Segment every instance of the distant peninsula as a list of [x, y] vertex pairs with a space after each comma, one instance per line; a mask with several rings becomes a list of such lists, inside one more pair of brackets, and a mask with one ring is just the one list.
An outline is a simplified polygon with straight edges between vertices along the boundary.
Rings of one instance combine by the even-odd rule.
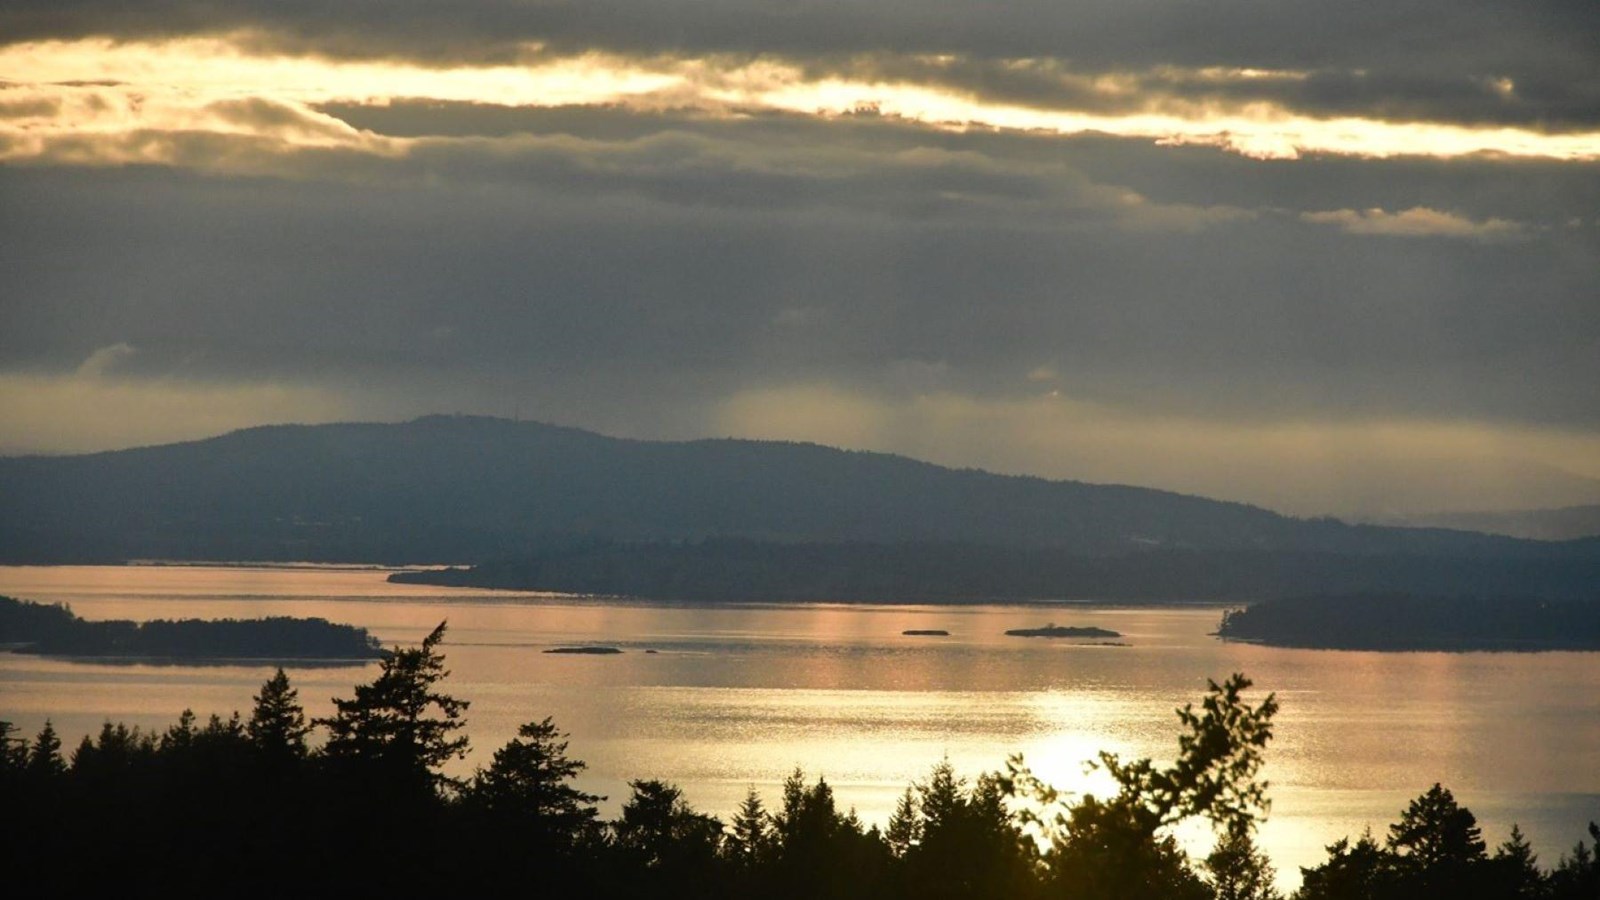
[[[569, 536], [545, 538], [520, 555], [488, 560], [472, 566], [399, 571], [388, 576], [391, 582], [458, 587], [541, 591], [694, 603], [787, 602], [846, 602], [923, 604], [1022, 603], [1063, 600], [1161, 604], [1175, 600], [1238, 603], [1315, 591], [1354, 593], [1380, 589], [1406, 593], [1523, 592], [1539, 597], [1582, 598], [1600, 576], [1600, 538], [1594, 543], [1592, 562], [1562, 563], [1560, 579], [1544, 581], [1540, 562], [1457, 556], [1374, 555], [1357, 558], [1336, 554], [1265, 551], [1211, 551], [1154, 549], [1097, 558], [1049, 548], [954, 543], [794, 542], [727, 537], [682, 541], [628, 541], [598, 536]], [[1552, 545], [1545, 550], [1554, 556], [1577, 554], [1578, 546]]]
[[909, 629], [901, 632], [902, 636], [949, 636], [949, 631], [941, 629]]
[[1101, 639], [1122, 637], [1121, 633], [1111, 630], [1090, 626], [1081, 627], [1073, 626], [1058, 626], [1052, 623], [1042, 627], [1006, 630], [1005, 634], [1009, 636], [1024, 637], [1067, 638], [1096, 638]]
[[601, 655], [615, 655], [625, 652], [618, 648], [602, 646], [576, 646], [572, 647], [560, 647], [544, 650], [543, 653], [550, 654]]
[[363, 628], [314, 618], [275, 617], [249, 620], [155, 620], [142, 623], [126, 620], [87, 621], [75, 615], [65, 606], [0, 597], [0, 644], [14, 651], [41, 655], [125, 659], [160, 659], [190, 662], [253, 659], [280, 661], [305, 660], [367, 660], [382, 656], [381, 644]]
[[1392, 594], [1308, 596], [1269, 600], [1225, 613], [1216, 635], [1224, 639], [1290, 648], [1397, 651], [1501, 651], [1600, 650], [1600, 599], [1563, 601], [1496, 596], [1423, 596]]

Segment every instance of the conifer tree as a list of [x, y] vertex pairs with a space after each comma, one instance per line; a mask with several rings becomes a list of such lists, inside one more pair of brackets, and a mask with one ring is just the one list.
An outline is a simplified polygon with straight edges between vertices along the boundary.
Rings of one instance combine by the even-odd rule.
[[681, 790], [675, 786], [658, 780], [639, 780], [630, 782], [633, 793], [613, 827], [618, 845], [638, 864], [648, 869], [671, 869], [681, 874], [706, 868], [714, 859], [722, 824], [714, 817], [696, 812], [683, 799]]
[[1387, 845], [1394, 857], [1400, 877], [1408, 890], [1424, 896], [1449, 896], [1463, 899], [1483, 897], [1488, 889], [1486, 845], [1474, 815], [1456, 802], [1452, 793], [1436, 782], [1427, 792], [1410, 803], [1398, 822], [1390, 827]]
[[253, 698], [255, 704], [246, 728], [250, 741], [266, 758], [280, 760], [295, 760], [304, 758], [307, 753], [306, 738], [311, 729], [306, 723], [304, 712], [298, 701], [298, 691], [290, 686], [290, 681], [284, 669], [280, 667]]
[[1518, 825], [1513, 824], [1508, 840], [1499, 845], [1493, 857], [1495, 891], [1512, 900], [1541, 897], [1544, 892], [1544, 877], [1537, 864], [1537, 856]]
[[29, 753], [27, 739], [14, 736], [21, 730], [10, 721], [0, 720], [0, 770], [8, 773], [21, 771], [25, 768]]
[[729, 832], [724, 843], [725, 854], [738, 867], [749, 870], [765, 861], [770, 855], [773, 836], [770, 818], [759, 795], [753, 786], [748, 789], [747, 794], [730, 823]]
[[922, 834], [922, 823], [916, 796], [912, 787], [908, 787], [897, 802], [896, 809], [889, 819], [885, 836], [886, 843], [895, 857], [904, 858], [908, 852], [920, 842]]
[[323, 751], [334, 764], [354, 763], [391, 778], [409, 779], [435, 789], [454, 783], [437, 770], [448, 761], [465, 756], [468, 745], [467, 736], [453, 734], [465, 725], [461, 718], [470, 703], [439, 692], [435, 686], [449, 674], [437, 649], [444, 636], [447, 623], [441, 622], [416, 649], [392, 649], [383, 658], [379, 675], [372, 683], [356, 686], [354, 698], [333, 700], [337, 712], [331, 717], [313, 722], [328, 728], [331, 735]]
[[1224, 834], [1203, 863], [1217, 900], [1280, 900], [1281, 896], [1274, 885], [1276, 872], [1265, 855], [1256, 846], [1249, 831], [1241, 829]]
[[565, 737], [549, 718], [520, 725], [517, 737], [495, 752], [490, 768], [478, 770], [462, 797], [469, 808], [485, 814], [501, 828], [516, 831], [518, 837], [541, 847], [569, 848], [595, 823], [597, 811], [593, 804], [605, 798], [580, 791], [569, 783], [587, 764], [568, 757]]
[[34, 745], [27, 749], [27, 770], [35, 777], [49, 777], [60, 774], [67, 771], [67, 761], [61, 757], [61, 738], [56, 733], [56, 725], [51, 724], [50, 719], [45, 719], [45, 725], [34, 739]]

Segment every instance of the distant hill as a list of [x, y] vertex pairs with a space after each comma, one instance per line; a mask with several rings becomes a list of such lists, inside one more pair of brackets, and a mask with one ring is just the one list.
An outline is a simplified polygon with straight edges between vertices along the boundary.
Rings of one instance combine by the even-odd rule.
[[406, 423], [260, 427], [201, 441], [78, 456], [0, 458], [0, 561], [15, 563], [116, 561], [135, 558], [463, 563], [536, 557], [587, 541], [651, 545], [730, 539], [778, 544], [970, 545], [1084, 558], [1118, 557], [1145, 552], [1295, 554], [1508, 560], [1522, 566], [1585, 566], [1600, 558], [1600, 543], [1550, 544], [1444, 530], [1391, 528], [1292, 518], [1254, 507], [1155, 490], [954, 470], [886, 454], [845, 451], [807, 444], [729, 440], [662, 442], [615, 439], [575, 429], [478, 417], [432, 416]]

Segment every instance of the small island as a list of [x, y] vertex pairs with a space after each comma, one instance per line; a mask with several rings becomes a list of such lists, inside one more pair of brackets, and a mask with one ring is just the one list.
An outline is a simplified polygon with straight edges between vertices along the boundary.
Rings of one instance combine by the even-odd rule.
[[578, 646], [576, 647], [560, 647], [544, 650], [543, 653], [550, 654], [604, 655], [611, 655], [620, 654], [625, 652], [619, 648], [599, 646]]
[[1091, 626], [1059, 626], [1052, 623], [1042, 627], [1006, 630], [1005, 634], [1009, 636], [1057, 638], [1118, 638], [1122, 636], [1120, 632]]
[[128, 620], [84, 621], [64, 605], [38, 603], [0, 596], [0, 643], [12, 651], [42, 655], [91, 658], [168, 660], [185, 662], [333, 660], [356, 661], [380, 658], [384, 653], [379, 643], [366, 629], [316, 618], [275, 617], [250, 620], [155, 620], [139, 623]]
[[901, 632], [902, 636], [949, 636], [949, 631], [941, 629], [909, 629]]

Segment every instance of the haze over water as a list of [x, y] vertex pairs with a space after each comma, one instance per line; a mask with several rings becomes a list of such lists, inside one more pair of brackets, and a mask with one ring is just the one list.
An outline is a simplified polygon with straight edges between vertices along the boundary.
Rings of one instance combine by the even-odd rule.
[[[1379, 835], [1408, 802], [1438, 780], [1476, 813], [1494, 844], [1518, 821], [1548, 865], [1582, 835], [1585, 821], [1600, 818], [1600, 657], [1581, 653], [1391, 653], [1288, 650], [1221, 642], [1209, 636], [1221, 613], [1215, 607], [746, 605], [728, 607], [651, 605], [542, 595], [389, 584], [377, 569], [204, 567], [0, 567], [0, 594], [69, 604], [83, 618], [253, 618], [278, 615], [317, 616], [367, 627], [386, 644], [416, 642], [442, 619], [449, 619], [447, 692], [472, 702], [467, 718], [474, 751], [460, 771], [482, 763], [525, 722], [549, 716], [570, 735], [570, 752], [590, 765], [581, 784], [612, 799], [601, 810], [613, 815], [630, 778], [676, 781], [696, 807], [726, 817], [752, 784], [772, 803], [783, 778], [797, 766], [828, 779], [841, 801], [870, 822], [885, 822], [900, 791], [945, 756], [967, 777], [1000, 767], [1018, 751], [1046, 780], [1074, 790], [1105, 789], [1081, 764], [1101, 750], [1170, 760], [1178, 734], [1174, 707], [1200, 699], [1206, 680], [1242, 670], [1283, 704], [1267, 754], [1273, 809], [1261, 837], [1287, 885], [1298, 881], [1298, 866], [1322, 860], [1324, 845], [1371, 825]], [[87, 663], [0, 653], [0, 714], [32, 734], [51, 716], [68, 747], [109, 718], [160, 730], [190, 706], [200, 715], [248, 710], [271, 665], [187, 666]], [[311, 666], [290, 672], [310, 715], [322, 715], [376, 668]], [[1006, 636], [1004, 630], [1053, 622], [1119, 630], [1124, 647]], [[544, 649], [601, 644], [626, 650], [619, 656], [550, 655]], [[906, 637], [904, 629], [946, 629], [949, 637]]]

